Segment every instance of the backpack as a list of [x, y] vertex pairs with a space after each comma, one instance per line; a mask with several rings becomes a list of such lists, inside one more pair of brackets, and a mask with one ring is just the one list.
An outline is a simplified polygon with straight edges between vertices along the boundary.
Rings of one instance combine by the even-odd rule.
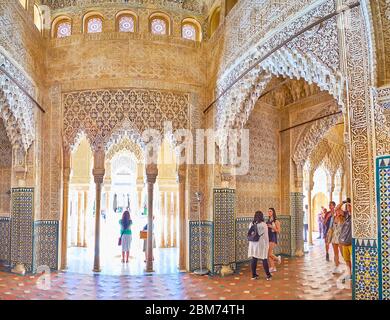
[[252, 226], [249, 228], [247, 237], [248, 241], [255, 242], [259, 241], [260, 237], [259, 233], [258, 232], [257, 224], [256, 223], [252, 223]]
[[348, 217], [344, 223], [341, 228], [340, 237], [340, 244], [343, 245], [348, 246], [352, 244], [352, 234], [351, 221], [351, 217]]

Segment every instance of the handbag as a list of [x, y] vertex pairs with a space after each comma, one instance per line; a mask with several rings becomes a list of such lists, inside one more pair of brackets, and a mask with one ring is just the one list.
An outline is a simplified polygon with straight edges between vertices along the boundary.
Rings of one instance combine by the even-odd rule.
[[121, 235], [118, 240], [118, 246], [121, 246], [122, 244], [122, 237], [124, 233], [124, 230], [121, 234]]
[[141, 230], [140, 233], [140, 239], [145, 240], [147, 239], [147, 231], [145, 230]]

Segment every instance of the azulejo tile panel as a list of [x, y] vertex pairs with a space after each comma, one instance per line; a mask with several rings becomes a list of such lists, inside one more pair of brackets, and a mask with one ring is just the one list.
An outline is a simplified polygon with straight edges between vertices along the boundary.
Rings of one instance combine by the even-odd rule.
[[11, 231], [11, 265], [12, 267], [18, 264], [23, 264], [25, 267], [27, 272], [32, 272], [33, 266], [33, 233], [34, 223], [33, 219], [34, 213], [34, 188], [13, 188], [12, 191]]
[[236, 262], [239, 263], [249, 261], [248, 254], [248, 247], [249, 243], [247, 237], [248, 232], [248, 228], [250, 224], [253, 220], [253, 217], [244, 217], [240, 218], [236, 218], [236, 235], [235, 239], [236, 243], [235, 242], [236, 248]]
[[[248, 255], [248, 243], [247, 236], [248, 228], [254, 217], [243, 217], [236, 219], [236, 262], [238, 263], [245, 262], [249, 261]], [[291, 256], [291, 217], [287, 215], [279, 215], [278, 218], [281, 224], [281, 232], [278, 236], [278, 244], [275, 250], [275, 254], [280, 254], [288, 256]]]
[[290, 199], [291, 221], [291, 249], [292, 255], [295, 255], [295, 252], [299, 250], [303, 251], [303, 244], [304, 246], [303, 237], [303, 193], [297, 192], [291, 192], [290, 195]]
[[59, 222], [57, 221], [42, 220], [34, 222], [34, 272], [36, 272], [37, 268], [45, 266], [49, 267], [52, 270], [58, 270], [58, 259], [59, 227]]
[[280, 223], [281, 227], [281, 231], [279, 235], [278, 236], [278, 244], [275, 249], [275, 254], [280, 254], [288, 256], [292, 256], [291, 245], [291, 216], [287, 215], [278, 215], [277, 217]]
[[353, 239], [353, 289], [353, 298], [359, 300], [378, 300], [379, 298], [378, 254], [378, 247], [376, 239]]
[[214, 198], [213, 202], [214, 208], [213, 212], [214, 234], [214, 268], [233, 264], [236, 262], [235, 249], [235, 189], [214, 189]]
[[[202, 252], [202, 263], [203, 267], [206, 267], [209, 271], [213, 272], [213, 222], [207, 221], [201, 221], [200, 227], [202, 240], [201, 242], [202, 244], [201, 248]], [[199, 221], [189, 221], [189, 228], [190, 236], [189, 243], [190, 265], [189, 267], [191, 272], [200, 268], [200, 260]]]
[[10, 218], [8, 217], [0, 217], [0, 261], [9, 264], [10, 258]]
[[380, 299], [389, 300], [390, 298], [390, 155], [377, 158], [376, 168], [377, 194], [378, 222], [379, 229], [380, 271], [379, 278], [380, 276], [380, 284], [381, 288], [380, 292]]

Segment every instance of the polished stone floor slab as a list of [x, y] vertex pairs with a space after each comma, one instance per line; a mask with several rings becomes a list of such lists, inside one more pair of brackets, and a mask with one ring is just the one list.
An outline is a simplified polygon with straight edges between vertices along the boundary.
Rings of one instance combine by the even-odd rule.
[[269, 300], [316, 299], [328, 299], [347, 300], [352, 298], [351, 286], [349, 282], [343, 285], [342, 280], [343, 275], [332, 275], [333, 262], [326, 262], [323, 247], [317, 242], [317, 246], [310, 248], [310, 252], [301, 258], [284, 258], [282, 264], [278, 268], [271, 281], [266, 281], [260, 266], [258, 272], [261, 276], [259, 280], [252, 281], [250, 277], [249, 266], [244, 264], [236, 274], [222, 278], [218, 276], [211, 277], [207, 276], [203, 277], [185, 273], [142, 275], [117, 275], [65, 272], [51, 273], [45, 286], [44, 276], [19, 276], [8, 273], [0, 272], [0, 299], [27, 299], [31, 300], [40, 299], [50, 300], [61, 299], [79, 299], [83, 300], [98, 299], [116, 300], [121, 299], [141, 299], [164, 300], [189, 299], [208, 300], [254, 299]]

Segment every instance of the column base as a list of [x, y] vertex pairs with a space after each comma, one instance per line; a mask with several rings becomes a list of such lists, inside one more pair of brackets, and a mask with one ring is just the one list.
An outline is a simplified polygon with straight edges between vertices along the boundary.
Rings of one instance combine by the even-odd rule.
[[304, 256], [304, 254], [303, 250], [300, 249], [295, 252], [295, 256], [300, 257]]
[[101, 268], [93, 268], [93, 270], [91, 271], [96, 272], [101, 272]]
[[12, 270], [11, 268], [11, 272], [17, 274], [21, 275], [25, 275], [26, 271], [26, 270], [23, 264], [17, 264]]
[[148, 273], [153, 273], [156, 272], [152, 269], [148, 270], [150, 269], [146, 269], [145, 272]]
[[194, 274], [202, 276], [209, 274], [209, 270], [205, 269], [197, 269], [199, 270], [195, 270], [194, 273]]

